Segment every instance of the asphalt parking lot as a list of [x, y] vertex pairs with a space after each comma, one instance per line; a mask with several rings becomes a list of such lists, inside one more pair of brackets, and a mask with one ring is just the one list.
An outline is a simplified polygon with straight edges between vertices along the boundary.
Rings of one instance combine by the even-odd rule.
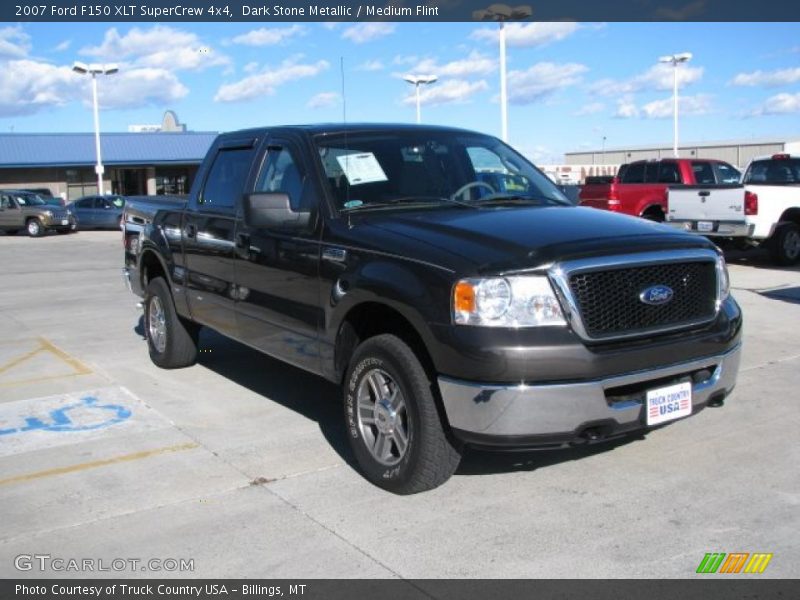
[[774, 554], [762, 577], [800, 576], [800, 490], [798, 438], [800, 402], [800, 268], [778, 269], [757, 253], [731, 257], [732, 291], [746, 313], [744, 356], [737, 389], [724, 405], [637, 439], [589, 449], [516, 454], [468, 453], [455, 477], [436, 491], [400, 498], [373, 487], [355, 471], [344, 435], [339, 392], [334, 386], [207, 331], [203, 333], [200, 364], [186, 370], [160, 371], [148, 358], [135, 297], [125, 289], [121, 278], [122, 250], [118, 231], [37, 238], [0, 236], [0, 577], [57, 577], [66, 574], [52, 569], [18, 570], [20, 554], [69, 559], [193, 560], [194, 571], [85, 572], [79, 576], [349, 578], [528, 577], [691, 577], [706, 552], [762, 552]]

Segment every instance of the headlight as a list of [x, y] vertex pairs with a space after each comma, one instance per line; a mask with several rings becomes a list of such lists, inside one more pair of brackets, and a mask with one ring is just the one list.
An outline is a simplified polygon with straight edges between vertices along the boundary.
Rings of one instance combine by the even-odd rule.
[[44, 213], [47, 217], [52, 218], [53, 218], [54, 214], [51, 210], [45, 210]]
[[479, 278], [462, 279], [455, 285], [453, 293], [453, 316], [455, 324], [495, 327], [524, 327], [562, 325], [566, 324], [559, 303], [547, 278], [542, 276], [518, 276], [502, 278]]
[[730, 293], [730, 282], [729, 275], [724, 255], [718, 254], [716, 263], [717, 273], [718, 291], [717, 296], [719, 305], [727, 299]]

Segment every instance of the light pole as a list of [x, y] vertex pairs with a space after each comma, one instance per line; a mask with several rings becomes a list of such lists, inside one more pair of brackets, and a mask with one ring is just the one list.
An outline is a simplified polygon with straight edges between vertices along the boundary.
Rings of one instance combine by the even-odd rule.
[[492, 4], [488, 8], [472, 12], [475, 20], [488, 20], [497, 21], [499, 25], [499, 47], [500, 69], [500, 94], [501, 116], [501, 131], [503, 141], [508, 141], [507, 91], [506, 64], [506, 42], [505, 21], [516, 21], [528, 18], [532, 15], [532, 8], [528, 6], [511, 7], [504, 4]]
[[678, 65], [687, 62], [692, 58], [692, 54], [687, 52], [673, 55], [663, 56], [659, 58], [659, 63], [667, 63], [673, 66], [673, 154], [675, 158], [679, 158], [678, 145]]
[[421, 112], [420, 89], [420, 85], [427, 85], [435, 82], [439, 79], [433, 75], [407, 75], [402, 78], [407, 82], [415, 86], [416, 104], [416, 123], [421, 124]]
[[87, 74], [91, 75], [92, 81], [93, 107], [96, 156], [96, 162], [95, 170], [97, 177], [98, 196], [103, 194], [103, 178], [104, 168], [102, 163], [100, 142], [99, 113], [97, 86], [97, 80], [96, 76], [99, 74], [110, 75], [118, 72], [118, 66], [114, 64], [105, 65], [99, 64], [87, 64], [75, 61], [71, 70], [83, 75]]
[[606, 140], [607, 138], [604, 134], [602, 137], [602, 150], [601, 154], [602, 164], [605, 164], [605, 150]]

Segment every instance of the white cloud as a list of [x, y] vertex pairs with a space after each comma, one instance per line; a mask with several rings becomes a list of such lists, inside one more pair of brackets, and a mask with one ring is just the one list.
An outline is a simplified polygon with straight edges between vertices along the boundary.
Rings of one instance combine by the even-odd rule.
[[376, 40], [389, 35], [395, 31], [396, 25], [391, 23], [379, 22], [369, 22], [365, 23], [360, 23], [347, 27], [342, 33], [341, 38], [349, 40], [357, 44], [360, 44]]
[[467, 58], [453, 61], [442, 64], [438, 64], [436, 60], [429, 58], [421, 60], [417, 65], [410, 69], [413, 73], [426, 74], [431, 74], [441, 77], [462, 77], [472, 75], [484, 75], [493, 72], [497, 67], [495, 59], [486, 56], [476, 51], [472, 51]]
[[[456, 103], [466, 103], [471, 97], [480, 92], [488, 89], [488, 84], [483, 80], [472, 82], [455, 79], [451, 79], [443, 82], [424, 87], [420, 89], [420, 102], [425, 105], [432, 106]], [[411, 93], [403, 99], [403, 104], [410, 105], [415, 105], [416, 101], [415, 94]]]
[[[694, 116], [708, 114], [711, 110], [711, 96], [707, 94], [699, 94], [692, 96], [679, 96], [679, 116]], [[672, 118], [673, 114], [673, 102], [672, 97], [654, 101], [644, 104], [641, 108], [641, 113], [644, 118], [657, 119]]]
[[235, 37], [231, 41], [236, 44], [260, 47], [265, 46], [277, 45], [283, 43], [296, 36], [304, 35], [307, 31], [303, 26], [295, 24], [289, 27], [276, 28], [278, 27], [269, 28], [265, 27], [253, 30]]
[[256, 61], [252, 61], [247, 63], [242, 67], [242, 70], [246, 73], [250, 73], [250, 74], [254, 73], [258, 70], [259, 66], [259, 65]]
[[0, 70], [0, 116], [12, 116], [33, 114], [45, 108], [63, 105], [78, 98], [82, 79], [65, 66], [60, 67], [37, 61], [24, 59], [7, 61]]
[[583, 106], [572, 114], [576, 116], [583, 116], [595, 114], [602, 112], [605, 108], [605, 104], [598, 102], [593, 102]]
[[780, 93], [769, 98], [752, 112], [749, 116], [779, 115], [796, 113], [800, 113], [800, 93]]
[[176, 101], [186, 96], [190, 90], [178, 80], [174, 73], [162, 68], [141, 67], [121, 71], [114, 77], [113, 84], [103, 85], [99, 90], [99, 103], [104, 108], [131, 108], [149, 105], [160, 107]]
[[21, 26], [8, 26], [0, 29], [0, 58], [21, 58], [26, 57], [31, 48], [30, 36], [24, 32]]
[[640, 113], [638, 108], [630, 96], [625, 96], [617, 101], [617, 109], [614, 115], [617, 118], [625, 119], [638, 117]]
[[416, 55], [395, 55], [392, 61], [392, 64], [397, 65], [408, 65], [416, 63], [421, 59]]
[[68, 39], [67, 39], [55, 46], [54, 50], [57, 52], [62, 52], [67, 50], [71, 47], [72, 40]]
[[738, 86], [747, 86], [752, 87], [756, 86], [775, 87], [792, 84], [800, 81], [800, 67], [796, 67], [765, 72], [760, 70], [749, 73], [739, 73], [730, 81], [731, 85]]
[[[508, 23], [505, 27], [507, 45], [511, 47], [531, 47], [542, 46], [554, 42], [562, 40], [576, 32], [581, 26], [574, 22], [534, 22], [530, 23]], [[496, 43], [499, 36], [499, 28], [495, 25], [483, 27], [472, 32], [470, 38], [476, 40]]]
[[[639, 118], [650, 119], [662, 119], [673, 118], [673, 101], [670, 97], [649, 102], [639, 106], [634, 102], [633, 97], [629, 95], [617, 100], [617, 109], [614, 116], [623, 119]], [[679, 113], [680, 117], [704, 115], [712, 112], [712, 97], [707, 94], [699, 94], [692, 96], [679, 96]]]
[[231, 63], [230, 59], [202, 42], [198, 36], [194, 33], [162, 25], [158, 25], [145, 29], [135, 27], [122, 36], [115, 27], [106, 31], [103, 41], [100, 45], [85, 47], [80, 50], [80, 54], [108, 62], [129, 61], [138, 67], [149, 67], [176, 70], [200, 70], [214, 66], [226, 66]]
[[274, 95], [278, 87], [284, 84], [301, 79], [315, 76], [329, 68], [329, 62], [322, 60], [315, 63], [302, 64], [293, 59], [282, 62], [277, 68], [265, 67], [261, 72], [253, 74], [236, 82], [221, 85], [216, 94], [214, 100], [218, 102], [240, 102], [263, 96]]
[[312, 109], [329, 107], [337, 105], [340, 101], [340, 95], [335, 92], [322, 92], [314, 96], [307, 102], [306, 107]]
[[589, 70], [585, 65], [574, 63], [559, 64], [547, 62], [540, 62], [525, 70], [513, 70], [508, 73], [508, 100], [514, 104], [528, 104], [536, 101], [560, 89], [577, 84], [581, 81], [581, 75]]
[[[673, 86], [673, 68], [670, 64], [659, 63], [652, 66], [642, 73], [626, 80], [603, 79], [595, 82], [589, 86], [590, 93], [606, 96], [629, 94], [644, 90], [671, 90]], [[678, 67], [678, 82], [680, 87], [684, 87], [698, 81], [703, 77], [704, 67], [695, 67], [684, 64]]]
[[339, 22], [332, 21], [322, 22], [322, 27], [326, 29], [327, 30], [331, 31], [337, 28], [340, 24]]
[[383, 63], [379, 60], [367, 60], [356, 67], [356, 70], [372, 72], [373, 71], [379, 71], [384, 69]]

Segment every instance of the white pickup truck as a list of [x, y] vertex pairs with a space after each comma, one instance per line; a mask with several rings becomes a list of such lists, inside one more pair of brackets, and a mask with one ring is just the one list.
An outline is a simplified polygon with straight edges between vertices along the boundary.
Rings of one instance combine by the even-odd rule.
[[713, 238], [736, 241], [739, 245], [750, 246], [767, 245], [775, 262], [781, 265], [792, 265], [800, 261], [800, 155], [777, 154], [772, 156], [756, 158], [748, 165], [740, 186], [684, 186], [680, 188], [670, 188], [668, 192], [668, 209], [666, 224]]

